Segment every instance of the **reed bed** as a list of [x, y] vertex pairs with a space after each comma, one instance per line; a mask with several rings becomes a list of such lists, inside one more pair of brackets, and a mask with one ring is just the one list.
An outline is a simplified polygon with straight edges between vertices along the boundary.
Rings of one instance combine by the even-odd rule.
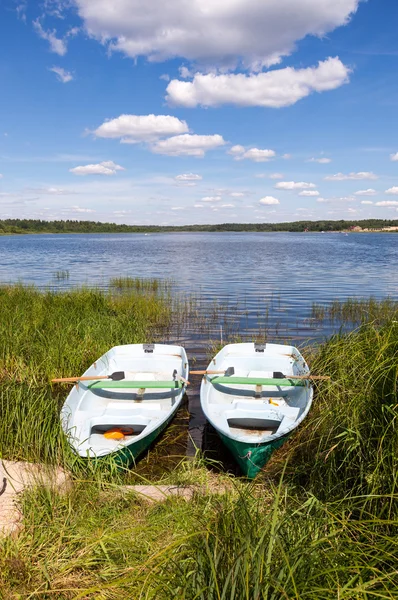
[[[299, 431], [275, 455], [255, 482], [214, 472], [199, 453], [193, 461], [180, 461], [180, 433], [172, 428], [159, 443], [157, 460], [173, 438], [178, 445], [168, 473], [159, 475], [159, 481], [198, 486], [192, 501], [172, 497], [160, 504], [149, 504], [118, 484], [129, 481], [129, 474], [74, 464], [60, 432], [58, 414], [65, 395], [64, 388], [52, 388], [48, 381], [54, 376], [78, 374], [113, 344], [140, 341], [162, 326], [170, 327], [176, 316], [162, 298], [131, 293], [115, 294], [86, 290], [53, 294], [19, 286], [0, 288], [2, 311], [0, 326], [1, 419], [0, 424], [1, 456], [65, 464], [75, 474], [72, 488], [62, 495], [45, 489], [33, 489], [21, 499], [26, 525], [18, 537], [0, 540], [0, 599], [116, 600], [123, 596], [133, 600], [291, 600], [351, 600], [394, 599], [398, 597], [398, 493], [397, 486], [398, 446], [398, 324], [392, 312], [349, 333], [336, 335], [323, 344], [302, 349], [314, 373], [331, 375], [331, 380], [317, 384], [313, 407]], [[180, 306], [180, 323], [190, 319], [188, 307]], [[145, 471], [138, 468], [136, 476], [145, 482]], [[187, 418], [184, 407], [179, 418]]]
[[49, 291], [43, 292], [29, 286], [0, 286], [1, 317], [0, 322], [0, 382], [1, 386], [0, 405], [0, 456], [9, 459], [66, 464], [70, 465], [75, 461], [61, 432], [59, 420], [59, 411], [64, 401], [68, 388], [64, 385], [51, 385], [51, 378], [79, 375], [113, 345], [154, 341], [157, 329], [168, 326], [171, 318], [170, 307], [164, 298], [127, 292], [120, 295], [93, 289], [77, 289], [59, 292]]

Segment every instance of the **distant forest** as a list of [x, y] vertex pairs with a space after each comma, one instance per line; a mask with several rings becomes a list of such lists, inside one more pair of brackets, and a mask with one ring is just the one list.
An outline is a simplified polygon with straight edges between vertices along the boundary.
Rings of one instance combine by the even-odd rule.
[[162, 226], [122, 225], [90, 221], [77, 221], [73, 220], [57, 221], [50, 221], [30, 219], [9, 219], [0, 221], [0, 234], [56, 233], [145, 233], [168, 232], [228, 232], [232, 231], [239, 232], [249, 231], [256, 232], [316, 232], [347, 231], [356, 227], [364, 229], [382, 229], [388, 227], [398, 227], [398, 220], [391, 220], [371, 219], [355, 221], [341, 220], [301, 221], [281, 223], [255, 223], [251, 224], [237, 223], [230, 223], [210, 225]]

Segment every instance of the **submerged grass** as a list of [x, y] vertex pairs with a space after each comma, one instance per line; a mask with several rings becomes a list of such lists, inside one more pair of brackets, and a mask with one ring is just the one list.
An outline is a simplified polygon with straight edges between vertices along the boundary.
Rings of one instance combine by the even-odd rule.
[[[191, 501], [173, 497], [160, 504], [148, 504], [120, 484], [129, 480], [129, 475], [108, 471], [107, 475], [93, 463], [84, 471], [74, 463], [60, 433], [58, 414], [66, 389], [48, 384], [52, 376], [78, 374], [113, 344], [148, 340], [148, 329], [170, 323], [170, 306], [160, 298], [132, 293], [113, 295], [86, 289], [58, 294], [19, 287], [0, 289], [1, 306], [0, 333], [1, 412], [0, 439], [2, 457], [66, 464], [74, 473], [74, 484], [64, 495], [41, 488], [29, 492], [21, 499], [26, 525], [18, 537], [0, 541], [0, 599], [116, 600], [122, 596], [130, 599], [167, 600], [174, 598], [186, 600], [364, 600], [398, 598], [398, 492], [397, 487], [398, 445], [398, 325], [393, 315], [361, 326], [351, 334], [337, 335], [318, 347], [303, 350], [314, 373], [331, 375], [331, 381], [318, 384], [311, 412], [298, 432], [285, 444], [254, 483], [209, 471], [200, 455], [192, 462], [180, 461], [177, 430], [170, 427], [147, 461], [156, 461], [168, 447], [169, 439], [176, 439], [176, 455], [162, 481], [183, 485], [196, 483], [198, 489]], [[145, 478], [138, 464], [135, 481]], [[187, 418], [183, 408], [179, 418]]]

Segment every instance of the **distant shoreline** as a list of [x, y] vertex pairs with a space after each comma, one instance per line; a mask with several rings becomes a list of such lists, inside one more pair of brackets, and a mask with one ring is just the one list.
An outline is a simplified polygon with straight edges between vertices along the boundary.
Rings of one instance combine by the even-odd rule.
[[201, 232], [217, 233], [226, 232], [294, 233], [398, 233], [398, 220], [371, 219], [358, 221], [347, 221], [343, 220], [335, 221], [303, 221], [276, 223], [227, 223], [221, 224], [170, 226], [120, 225], [113, 223], [106, 223], [90, 221], [48, 221], [29, 219], [9, 219], [0, 221], [0, 235], [47, 234], [98, 234], [135, 233], [139, 234]]

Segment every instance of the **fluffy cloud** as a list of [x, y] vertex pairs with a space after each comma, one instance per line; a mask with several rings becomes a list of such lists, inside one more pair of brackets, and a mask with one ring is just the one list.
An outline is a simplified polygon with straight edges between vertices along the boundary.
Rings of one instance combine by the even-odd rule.
[[96, 175], [94, 174], [103, 175], [115, 175], [117, 171], [125, 170], [124, 168], [116, 164], [112, 161], [104, 161], [98, 164], [91, 164], [83, 166], [79, 166], [69, 169], [70, 172], [76, 175], [84, 176], [87, 175]]
[[283, 178], [283, 174], [281, 173], [273, 173], [269, 175], [269, 178], [272, 179], [276, 180], [277, 179], [281, 179]]
[[116, 118], [106, 121], [93, 132], [97, 137], [106, 138], [120, 138], [122, 143], [136, 143], [146, 141], [153, 141], [159, 138], [181, 134], [189, 131], [186, 121], [182, 121], [175, 117], [167, 115], [156, 115], [152, 114], [146, 115], [139, 115], [123, 114]]
[[55, 73], [57, 77], [57, 79], [63, 83], [65, 83], [69, 82], [73, 80], [73, 76], [72, 74], [61, 67], [57, 67], [55, 66], [49, 69], [49, 70]]
[[275, 151], [269, 149], [265, 149], [251, 148], [247, 150], [243, 146], [239, 145], [235, 145], [229, 149], [227, 153], [234, 156], [235, 160], [240, 160], [247, 159], [251, 160], [255, 162], [266, 162], [276, 156]]
[[222, 203], [221, 208], [234, 208], [235, 206], [234, 204], [230, 204], [226, 203], [228, 204], [223, 204]]
[[356, 180], [373, 180], [378, 179], [378, 176], [371, 172], [360, 172], [356, 173], [352, 172], [348, 174], [339, 173], [332, 175], [326, 176], [324, 179], [328, 181], [335, 181]]
[[394, 154], [391, 154], [390, 156], [390, 160], [393, 161], [398, 161], [398, 152]]
[[171, 80], [167, 87], [167, 101], [171, 104], [188, 107], [205, 106], [219, 106], [225, 104], [232, 104], [240, 106], [255, 106], [276, 108], [289, 106], [313, 92], [321, 92], [334, 89], [349, 81], [349, 69], [336, 57], [318, 63], [318, 67], [311, 67], [303, 69], [296, 69], [289, 67], [264, 73], [246, 75], [241, 73], [237, 74], [218, 74], [212, 73], [206, 74], [196, 73], [191, 82], [176, 80]]
[[299, 196], [313, 197], [320, 196], [319, 191], [315, 190], [304, 190], [299, 193]]
[[291, 190], [301, 189], [300, 190], [315, 188], [316, 187], [314, 183], [288, 181], [284, 182], [279, 182], [275, 184], [275, 189]]
[[373, 202], [368, 200], [365, 200], [361, 201], [361, 204], [366, 205], [372, 205], [373, 203]]
[[221, 200], [221, 196], [206, 196], [201, 199], [202, 202], [217, 202]]
[[310, 159], [309, 158], [308, 162], [315, 162], [321, 164], [327, 164], [331, 162], [332, 162], [330, 158], [323, 157], [319, 158], [314, 158], [314, 157]]
[[375, 190], [371, 188], [364, 190], [360, 190], [354, 193], [354, 195], [359, 196], [372, 196], [377, 194], [376, 190]]
[[226, 143], [221, 135], [201, 135], [185, 134], [171, 137], [167, 139], [158, 141], [151, 146], [151, 148], [154, 153], [172, 156], [186, 156], [203, 157], [207, 151], [222, 146]]
[[202, 176], [197, 174], [189, 173], [185, 174], [177, 175], [175, 178], [176, 181], [183, 182], [197, 181], [202, 180]]
[[120, 51], [131, 57], [145, 56], [152, 61], [161, 61], [180, 56], [203, 64], [233, 67], [240, 63], [255, 69], [280, 62], [282, 56], [289, 55], [294, 49], [297, 41], [309, 35], [321, 37], [339, 26], [346, 24], [357, 9], [360, 0], [283, 0], [268, 0], [264, 2], [249, 2], [245, 0], [235, 0], [231, 2], [211, 2], [207, 0], [171, 0], [165, 3], [161, 0], [122, 0], [75, 0], [80, 15], [90, 36], [94, 37], [104, 44], [108, 44], [110, 49]]
[[[376, 206], [387, 207], [393, 207], [398, 206], [398, 201], [380, 201], [375, 204]], [[396, 189], [398, 190], [398, 188]], [[398, 191], [396, 192], [398, 193]]]
[[238, 156], [244, 153], [245, 152], [245, 148], [243, 146], [239, 145], [235, 145], [229, 149], [227, 153], [233, 156]]
[[279, 200], [276, 198], [271, 196], [267, 196], [259, 200], [259, 203], [263, 205], [276, 205], [280, 204]]
[[390, 188], [385, 191], [386, 194], [397, 195], [398, 195], [398, 186], [393, 186], [395, 187]]
[[242, 192], [231, 192], [230, 195], [231, 197], [240, 198], [245, 196], [246, 194]]

